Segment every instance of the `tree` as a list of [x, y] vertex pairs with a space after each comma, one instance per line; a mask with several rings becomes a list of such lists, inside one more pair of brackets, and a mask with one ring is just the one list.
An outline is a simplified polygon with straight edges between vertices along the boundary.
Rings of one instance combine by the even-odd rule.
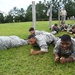
[[[69, 17], [74, 15], [75, 17], [75, 0], [51, 0], [50, 3], [51, 4], [53, 4], [52, 11], [53, 16], [52, 17], [57, 19], [58, 17], [58, 6], [60, 9], [65, 8], [65, 9], [67, 12], [67, 16]], [[48, 4], [48, 3], [47, 2], [47, 4]]]
[[17, 7], [14, 7], [11, 11], [10, 9], [9, 15], [13, 16], [13, 20], [14, 22], [18, 22], [19, 20], [18, 14], [19, 10]]
[[[57, 21], [58, 17], [58, 6], [60, 9], [65, 8], [66, 12], [67, 10], [67, 15], [68, 17], [75, 16], [75, 0], [54, 0], [46, 1], [48, 0], [43, 0], [43, 2], [39, 1], [40, 2], [36, 4], [36, 20], [49, 20], [49, 17], [45, 14], [47, 14], [47, 10], [49, 9], [51, 4], [53, 5], [52, 8], [52, 19], [56, 19]], [[4, 16], [4, 13], [0, 13], [0, 23], [9, 22], [19, 22], [32, 21], [32, 5], [29, 5], [26, 11], [22, 8], [20, 9], [19, 9], [16, 7], [15, 7], [9, 11], [8, 15]]]
[[12, 23], [13, 21], [13, 17], [14, 16], [8, 15], [6, 16], [5, 17], [5, 23]]
[[19, 9], [16, 7], [14, 7], [11, 11], [10, 9], [9, 15], [13, 16], [13, 21], [18, 22], [24, 22], [25, 20], [25, 10], [23, 8]]
[[3, 13], [0, 13], [0, 23], [4, 23], [4, 18]]
[[[36, 4], [36, 20], [48, 20], [48, 17], [46, 15], [47, 11], [47, 7], [43, 4], [45, 3], [42, 3], [40, 0], [39, 3]], [[26, 11], [26, 20], [28, 21], [32, 21], [32, 5], [29, 5]]]
[[32, 21], [32, 5], [29, 5], [26, 11], [26, 21]]
[[75, 2], [69, 1], [65, 6], [65, 8], [67, 12], [67, 16], [70, 18], [71, 16], [75, 16]]
[[36, 4], [36, 16], [37, 20], [48, 20], [46, 13], [47, 13], [47, 8], [45, 4], [40, 1], [38, 1], [40, 2]]
[[22, 8], [21, 8], [18, 13], [19, 19], [20, 22], [24, 22], [25, 20], [25, 10]]

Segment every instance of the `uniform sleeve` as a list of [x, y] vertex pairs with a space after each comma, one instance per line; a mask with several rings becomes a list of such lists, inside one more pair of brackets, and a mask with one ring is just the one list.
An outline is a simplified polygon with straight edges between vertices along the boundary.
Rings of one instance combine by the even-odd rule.
[[56, 43], [54, 49], [54, 54], [57, 53], [59, 53], [59, 49], [60, 43], [60, 38]]
[[75, 62], [75, 39], [72, 38], [73, 42], [73, 52], [70, 57], [72, 57], [74, 60]]
[[41, 33], [41, 31], [35, 30], [35, 35], [40, 35]]
[[44, 40], [39, 42], [39, 46], [41, 50], [41, 51], [48, 52], [48, 45], [47, 44]]
[[75, 52], [73, 52], [70, 57], [72, 57], [75, 62]]

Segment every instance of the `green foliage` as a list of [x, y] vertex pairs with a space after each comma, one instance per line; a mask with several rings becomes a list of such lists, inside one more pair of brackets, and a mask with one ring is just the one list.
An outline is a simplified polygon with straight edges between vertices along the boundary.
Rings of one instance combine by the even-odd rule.
[[[16, 7], [15, 7], [11, 10], [10, 10], [8, 15], [6, 16], [11, 16], [9, 15], [13, 16], [14, 23], [15, 22], [24, 22], [25, 20], [25, 10], [23, 8], [19, 9]], [[11, 18], [10, 17], [10, 19], [11, 19]], [[9, 21], [10, 21], [10, 20], [9, 19]]]
[[75, 15], [75, 2], [70, 1], [70, 2], [65, 5], [65, 8], [67, 12], [68, 17]]
[[6, 16], [5, 17], [5, 23], [12, 23], [13, 21], [13, 17], [14, 16], [8, 15]]
[[[67, 18], [69, 18], [73, 16], [75, 16], [75, 0], [52, 0], [48, 1], [44, 0], [42, 1], [38, 1], [40, 2], [36, 3], [36, 20], [39, 21], [48, 21], [49, 20], [49, 16], [46, 15], [48, 10], [49, 9], [51, 4], [53, 5], [52, 8], [52, 18], [53, 20], [57, 20], [58, 18], [58, 6], [60, 9], [64, 7], [66, 9], [67, 13]], [[19, 9], [16, 7], [12, 7], [14, 8], [10, 10], [8, 14], [9, 15], [4, 16], [3, 14], [5, 13], [0, 13], [0, 23], [6, 23], [19, 22], [23, 22], [32, 21], [32, 4], [30, 4], [25, 11], [23, 8]]]
[[[25, 46], [23, 46], [15, 48], [12, 48], [8, 50], [0, 50], [0, 75], [74, 75], [75, 73], [75, 66], [74, 68], [75, 63], [74, 62], [70, 63], [62, 64], [58, 63], [54, 63], [54, 61], [53, 48], [54, 48], [52, 44], [51, 46], [50, 44], [48, 53], [37, 55], [30, 55], [30, 52], [31, 46], [29, 45]], [[11, 35], [15, 35], [19, 36], [19, 37], [24, 39], [28, 37], [29, 33], [28, 30], [32, 25], [32, 23], [30, 22], [26, 22], [22, 23], [14, 23], [0, 24], [0, 35], [2, 36]], [[40, 30], [44, 30], [50, 32], [49, 27], [49, 22], [47, 21], [38, 21], [37, 24], [36, 29]], [[56, 35], [55, 36], [61, 35], [67, 33], [65, 32], [60, 32]], [[66, 21], [66, 23], [72, 24], [75, 22], [73, 21]], [[53, 21], [53, 24], [58, 23], [57, 21]]]
[[36, 4], [36, 9], [37, 13], [36, 11], [36, 17], [37, 21], [40, 20], [38, 21], [44, 20], [42, 21], [47, 20], [48, 20], [47, 15], [46, 14], [48, 9], [44, 4], [44, 2], [43, 4], [40, 0], [39, 3]]
[[4, 23], [4, 17], [2, 13], [0, 13], [0, 23]]
[[26, 11], [26, 16], [25, 14], [26, 18], [26, 21], [31, 21], [32, 19], [32, 5], [29, 5]]

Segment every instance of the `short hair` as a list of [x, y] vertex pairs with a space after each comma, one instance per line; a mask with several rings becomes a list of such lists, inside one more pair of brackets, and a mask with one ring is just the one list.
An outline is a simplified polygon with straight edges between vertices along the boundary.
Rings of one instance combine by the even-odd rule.
[[35, 35], [30, 35], [29, 34], [28, 39], [35, 38]]
[[75, 27], [75, 25], [73, 25], [72, 28], [73, 30]]
[[54, 26], [59, 26], [56, 24], [54, 24]]
[[61, 41], [71, 41], [71, 39], [70, 35], [66, 34], [65, 34], [61, 36]]
[[28, 29], [30, 30], [28, 31], [34, 31], [34, 28], [32, 27]]

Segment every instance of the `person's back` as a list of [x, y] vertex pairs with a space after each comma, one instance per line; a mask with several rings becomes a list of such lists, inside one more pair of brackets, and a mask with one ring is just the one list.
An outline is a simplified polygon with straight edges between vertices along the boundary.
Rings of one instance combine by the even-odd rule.
[[0, 36], [0, 50], [3, 50], [8, 49], [12, 47], [16, 47], [24, 45], [27, 45], [28, 44], [27, 40], [22, 39], [17, 36]]
[[46, 31], [43, 31], [35, 30], [35, 35], [39, 35], [44, 33]]
[[57, 40], [55, 36], [53, 34], [46, 32], [43, 33], [43, 34], [35, 36], [38, 38], [46, 42], [46, 43], [50, 43], [55, 44]]
[[30, 34], [33, 35], [39, 35], [44, 33], [46, 31], [43, 31], [35, 30], [32, 26], [29, 30]]

